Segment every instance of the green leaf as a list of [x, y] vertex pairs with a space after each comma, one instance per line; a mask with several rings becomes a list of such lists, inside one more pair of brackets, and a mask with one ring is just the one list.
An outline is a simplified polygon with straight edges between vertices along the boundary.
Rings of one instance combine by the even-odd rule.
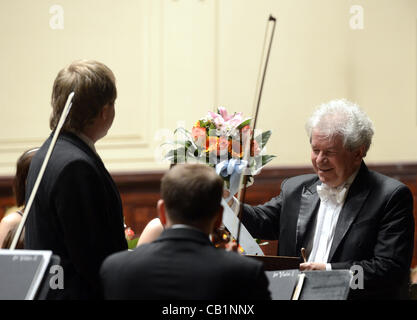
[[187, 142], [191, 140], [175, 140], [171, 141], [165, 142], [160, 145], [161, 147], [166, 145], [170, 145], [174, 146], [178, 145], [182, 146], [186, 145]]
[[127, 239], [128, 249], [132, 249], [132, 250], [136, 248], [139, 238], [134, 238], [136, 239], [128, 240]]
[[199, 120], [200, 127], [206, 129], [210, 122], [211, 123], [210, 121], [209, 121]]
[[189, 149], [192, 149], [193, 152], [196, 148], [197, 150], [197, 147], [194, 143], [193, 141], [189, 140], [185, 142], [185, 148], [188, 152]]
[[271, 130], [269, 130], [267, 131], [262, 133], [255, 138], [255, 139], [259, 145], [260, 149], [263, 149], [267, 143], [272, 134]]
[[175, 158], [179, 156], [185, 156], [186, 152], [186, 148], [182, 147], [179, 148], [170, 150], [164, 157], [166, 158], [169, 157], [173, 157]]
[[246, 126], [247, 125], [249, 125], [251, 120], [250, 118], [248, 119], [243, 122], [237, 127], [239, 130]]
[[191, 133], [189, 131], [182, 127], [180, 127], [174, 130], [174, 134], [178, 133], [176, 132], [181, 132], [188, 136], [191, 136]]
[[262, 167], [266, 165], [268, 163], [277, 156], [273, 155], [262, 155]]

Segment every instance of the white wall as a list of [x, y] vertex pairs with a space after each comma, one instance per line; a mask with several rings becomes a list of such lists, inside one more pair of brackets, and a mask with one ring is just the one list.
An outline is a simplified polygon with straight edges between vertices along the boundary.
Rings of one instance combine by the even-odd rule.
[[[184, 124], [190, 129], [195, 121], [220, 104], [232, 111], [242, 111], [250, 116], [267, 17], [272, 12], [278, 21], [259, 117], [258, 128], [274, 130], [267, 152], [279, 155], [270, 165], [309, 165], [309, 147], [303, 124], [316, 106], [331, 99], [344, 97], [360, 104], [374, 121], [376, 133], [373, 145], [368, 155], [368, 162], [417, 162], [417, 108], [416, 93], [417, 1], [413, 0], [136, 0], [64, 0], [58, 1], [36, 0], [1, 0], [0, 6], [0, 165], [0, 176], [13, 174], [16, 159], [27, 148], [39, 145], [49, 133], [50, 96], [53, 80], [60, 69], [79, 58], [96, 59], [108, 65], [116, 74], [118, 89], [115, 122], [108, 136], [97, 144], [98, 150], [110, 171], [152, 170], [167, 167], [155, 161], [154, 154], [162, 140], [156, 140], [155, 136], [170, 132], [179, 124]], [[349, 11], [354, 4], [363, 7], [363, 29], [352, 29], [351, 23], [357, 14]], [[59, 22], [57, 12], [48, 12], [56, 3], [63, 9], [63, 29], [51, 29], [50, 22]]]

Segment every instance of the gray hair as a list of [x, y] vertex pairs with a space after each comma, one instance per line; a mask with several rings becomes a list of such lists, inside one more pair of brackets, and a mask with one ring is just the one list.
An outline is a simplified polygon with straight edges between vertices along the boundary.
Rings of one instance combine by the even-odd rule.
[[342, 137], [345, 149], [352, 151], [362, 146], [365, 146], [365, 156], [371, 144], [374, 131], [372, 122], [366, 114], [355, 104], [344, 99], [334, 100], [320, 105], [307, 122], [306, 125], [306, 130], [311, 142], [312, 132], [315, 128], [322, 134], [330, 138], [338, 135]]

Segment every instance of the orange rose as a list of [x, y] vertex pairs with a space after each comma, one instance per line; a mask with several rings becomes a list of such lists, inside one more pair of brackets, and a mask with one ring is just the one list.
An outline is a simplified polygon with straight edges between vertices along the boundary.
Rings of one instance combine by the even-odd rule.
[[218, 147], [217, 149], [218, 153], [223, 152], [228, 150], [229, 143], [228, 138], [224, 137], [220, 137], [218, 141]]
[[219, 137], [209, 136], [206, 141], [206, 152], [210, 152], [217, 151]]
[[206, 147], [206, 152], [216, 152], [216, 155], [220, 155], [223, 154], [228, 151], [229, 143], [228, 139], [225, 137], [217, 137], [211, 136], [207, 138]]
[[238, 141], [230, 141], [229, 145], [229, 149], [228, 150], [232, 157], [233, 158], [237, 158], [241, 159], [243, 156], [243, 152], [241, 143]]

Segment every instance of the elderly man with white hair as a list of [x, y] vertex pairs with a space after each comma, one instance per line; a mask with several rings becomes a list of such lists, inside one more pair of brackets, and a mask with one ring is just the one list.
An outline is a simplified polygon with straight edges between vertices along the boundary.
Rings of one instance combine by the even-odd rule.
[[374, 131], [371, 120], [358, 106], [346, 100], [334, 100], [320, 106], [308, 121], [306, 127], [311, 145], [311, 160], [315, 173], [289, 178], [282, 183], [280, 194], [263, 205], [255, 206], [244, 205], [243, 222], [254, 238], [278, 240], [278, 256], [299, 256], [301, 249], [305, 248], [307, 262], [300, 264], [300, 270], [325, 270], [348, 269], [355, 265], [363, 268], [364, 280], [364, 289], [351, 290], [350, 298], [407, 299], [408, 277], [413, 251], [414, 233], [413, 200], [411, 192], [405, 185], [398, 181], [368, 169], [363, 160], [370, 146]]

